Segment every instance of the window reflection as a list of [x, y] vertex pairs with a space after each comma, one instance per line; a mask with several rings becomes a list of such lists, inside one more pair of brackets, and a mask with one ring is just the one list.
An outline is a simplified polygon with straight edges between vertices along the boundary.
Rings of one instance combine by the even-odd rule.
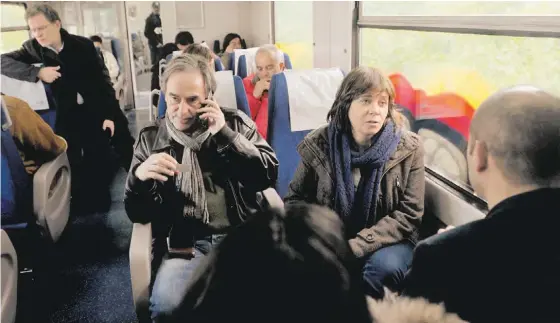
[[468, 185], [468, 179], [466, 163], [466, 150], [470, 120], [481, 102], [498, 89], [517, 84], [533, 84], [553, 93], [560, 94], [560, 39], [549, 38], [499, 36], [401, 30], [373, 29], [361, 29], [360, 64], [379, 67], [389, 74], [396, 91], [396, 103], [402, 106], [412, 129], [423, 137], [425, 148], [425, 163], [453, 180]]

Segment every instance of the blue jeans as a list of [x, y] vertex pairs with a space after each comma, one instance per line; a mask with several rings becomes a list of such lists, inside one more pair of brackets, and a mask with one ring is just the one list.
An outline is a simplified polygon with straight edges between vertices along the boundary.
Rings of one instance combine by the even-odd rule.
[[414, 246], [409, 242], [403, 242], [398, 244], [392, 245], [378, 250], [371, 255], [366, 260], [362, 272], [365, 285], [366, 294], [374, 298], [379, 299], [384, 298], [384, 292], [383, 285], [392, 290], [398, 290], [411, 264], [412, 260]]
[[164, 322], [166, 318], [178, 308], [185, 294], [191, 277], [205, 255], [209, 253], [213, 247], [219, 243], [224, 235], [214, 235], [212, 239], [196, 241], [194, 249], [194, 258], [188, 259], [177, 257], [163, 260], [157, 272], [150, 299], [150, 310], [152, 319], [157, 322]]

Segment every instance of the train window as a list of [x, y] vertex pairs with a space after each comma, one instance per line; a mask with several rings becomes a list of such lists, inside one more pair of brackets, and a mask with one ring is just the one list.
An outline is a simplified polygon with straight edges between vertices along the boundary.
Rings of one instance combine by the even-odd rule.
[[363, 14], [366, 16], [382, 16], [393, 15], [397, 16], [401, 15], [412, 16], [426, 15], [435, 16], [444, 16], [455, 15], [459, 16], [472, 15], [548, 15], [554, 12], [560, 12], [560, 2], [540, 1], [455, 1], [364, 1], [363, 6]]
[[[463, 29], [460, 22], [453, 21], [454, 17], [442, 17], [440, 24], [428, 17], [364, 16], [376, 6], [375, 14], [388, 13], [392, 14], [411, 13], [400, 6], [384, 7], [377, 3], [363, 3], [358, 25], [359, 29], [359, 64], [379, 67], [390, 76], [397, 93], [396, 103], [400, 105], [411, 129], [423, 137], [425, 150], [425, 162], [427, 166], [466, 189], [471, 190], [468, 180], [466, 158], [466, 150], [470, 120], [481, 102], [498, 89], [516, 84], [533, 84], [560, 95], [560, 17], [530, 16], [517, 17], [518, 23], [510, 21], [510, 17], [473, 16], [468, 18], [468, 30]], [[477, 12], [495, 12], [528, 8], [531, 14], [538, 11], [539, 6], [509, 6], [507, 2], [503, 7], [488, 6]], [[417, 11], [421, 13], [436, 15], [453, 11], [451, 3], [447, 8], [434, 6], [434, 11]], [[478, 11], [467, 6], [461, 9], [466, 13]]]
[[290, 56], [294, 69], [308, 69], [313, 68], [313, 2], [309, 1], [299, 1], [295, 2], [287, 1], [274, 1], [274, 32], [276, 45]]
[[0, 53], [6, 53], [17, 49], [21, 47], [22, 43], [29, 39], [28, 27], [24, 18], [26, 8], [24, 4], [16, 3], [9, 3], [1, 2], [1, 26], [0, 49]]

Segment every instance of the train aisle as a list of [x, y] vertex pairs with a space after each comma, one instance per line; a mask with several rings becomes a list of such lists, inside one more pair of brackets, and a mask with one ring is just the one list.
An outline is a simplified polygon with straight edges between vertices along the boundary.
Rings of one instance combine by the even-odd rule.
[[[112, 201], [111, 209], [108, 213], [80, 214], [72, 212], [70, 221], [63, 235], [54, 248], [54, 261], [49, 263], [50, 269], [46, 280], [42, 283], [43, 301], [46, 316], [50, 318], [50, 322], [64, 323], [77, 322], [83, 323], [98, 322], [124, 323], [137, 322], [132, 301], [128, 254], [132, 225], [124, 210], [123, 197], [126, 174], [121, 168], [115, 178], [111, 189]], [[139, 129], [148, 122], [148, 110], [132, 110], [127, 113], [132, 134], [137, 136]]]

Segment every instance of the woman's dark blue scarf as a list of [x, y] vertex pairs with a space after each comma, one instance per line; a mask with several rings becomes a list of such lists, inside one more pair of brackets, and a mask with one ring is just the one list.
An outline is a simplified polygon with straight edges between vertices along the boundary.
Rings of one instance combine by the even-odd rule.
[[[376, 222], [376, 202], [384, 166], [396, 149], [401, 137], [400, 131], [396, 131], [394, 123], [389, 119], [385, 126], [374, 137], [372, 146], [361, 153], [352, 150], [351, 145], [352, 135], [344, 133], [332, 123], [329, 126], [328, 131], [330, 150], [330, 159], [334, 174], [335, 210], [347, 224], [348, 233], [353, 234], [364, 228], [371, 217]], [[359, 168], [362, 173], [356, 193], [352, 172], [352, 168]]]

